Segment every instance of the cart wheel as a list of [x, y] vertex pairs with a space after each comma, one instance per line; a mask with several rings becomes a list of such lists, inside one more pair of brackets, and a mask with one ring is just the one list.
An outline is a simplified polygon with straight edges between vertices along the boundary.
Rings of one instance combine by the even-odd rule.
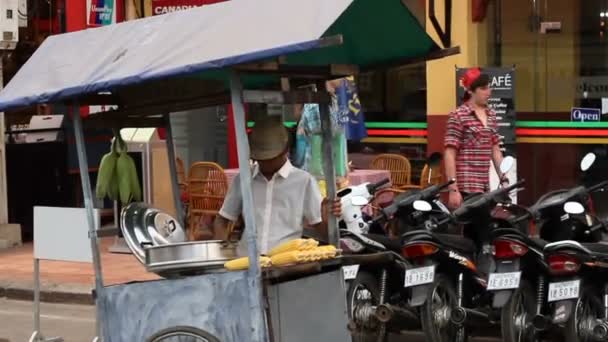
[[192, 327], [184, 326], [177, 326], [161, 330], [149, 338], [148, 338], [147, 342], [220, 342], [218, 338], [200, 329]]

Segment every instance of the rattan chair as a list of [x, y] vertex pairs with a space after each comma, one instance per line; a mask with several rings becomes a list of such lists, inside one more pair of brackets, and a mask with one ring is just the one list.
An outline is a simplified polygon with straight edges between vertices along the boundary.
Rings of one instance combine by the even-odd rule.
[[411, 165], [408, 159], [402, 155], [394, 154], [381, 154], [374, 159], [371, 164], [372, 169], [389, 171], [391, 175], [391, 181], [394, 188], [399, 188], [406, 187], [411, 185]]
[[228, 189], [228, 184], [226, 176], [222, 167], [215, 163], [209, 162], [197, 162], [192, 165], [189, 171], [188, 180], [189, 199], [188, 218], [188, 224], [191, 238], [199, 228], [208, 228], [209, 232], [212, 232], [212, 223], [222, 206]]

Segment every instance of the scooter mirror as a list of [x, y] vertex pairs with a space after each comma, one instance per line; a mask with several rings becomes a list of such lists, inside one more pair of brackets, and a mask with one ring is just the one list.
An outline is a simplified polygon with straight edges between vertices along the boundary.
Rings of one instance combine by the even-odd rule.
[[441, 153], [437, 152], [433, 152], [428, 158], [427, 163], [429, 166], [430, 167], [436, 167], [440, 164], [442, 157]]
[[594, 164], [596, 157], [597, 156], [593, 153], [587, 153], [581, 161], [580, 166], [581, 171], [586, 171]]
[[570, 202], [566, 202], [564, 205], [564, 211], [569, 214], [573, 214], [576, 215], [581, 214], [585, 212], [585, 210], [582, 204], [578, 202], [574, 202], [572, 201]]
[[365, 197], [361, 196], [353, 196], [351, 200], [351, 204], [355, 206], [364, 206], [368, 204], [369, 203], [367, 199]]
[[505, 174], [506, 173], [513, 167], [515, 160], [512, 156], [508, 156], [504, 158], [503, 159], [500, 165], [500, 170], [502, 174]]
[[424, 200], [416, 200], [415, 202], [414, 200], [413, 206], [415, 210], [424, 212], [428, 212], [432, 210], [432, 207], [430, 203]]

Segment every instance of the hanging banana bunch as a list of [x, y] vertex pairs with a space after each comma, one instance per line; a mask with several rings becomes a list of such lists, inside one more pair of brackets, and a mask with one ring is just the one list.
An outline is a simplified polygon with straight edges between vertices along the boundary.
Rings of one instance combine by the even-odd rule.
[[115, 130], [115, 135], [111, 147], [111, 151], [103, 156], [99, 168], [96, 187], [96, 196], [100, 199], [107, 197], [112, 200], [119, 200], [124, 206], [132, 201], [142, 201], [142, 192], [137, 171], [136, 166], [133, 160], [127, 153], [127, 146], [120, 134], [120, 130]]

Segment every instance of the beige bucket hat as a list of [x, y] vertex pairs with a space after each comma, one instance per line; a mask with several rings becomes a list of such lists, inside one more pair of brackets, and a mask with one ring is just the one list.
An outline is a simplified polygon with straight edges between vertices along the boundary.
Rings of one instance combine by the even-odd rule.
[[270, 160], [280, 155], [286, 151], [287, 146], [289, 139], [287, 130], [280, 120], [264, 120], [262, 121], [256, 122], [249, 136], [250, 154], [250, 158], [254, 160]]

